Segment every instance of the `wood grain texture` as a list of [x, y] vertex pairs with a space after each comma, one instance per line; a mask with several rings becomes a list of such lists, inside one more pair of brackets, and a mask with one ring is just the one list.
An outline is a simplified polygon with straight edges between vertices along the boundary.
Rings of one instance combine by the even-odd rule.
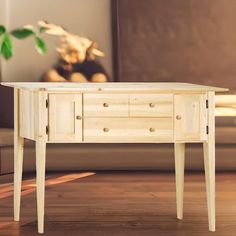
[[206, 102], [207, 98], [206, 94], [201, 94], [191, 95], [182, 94], [178, 95], [175, 95], [175, 141], [202, 140], [206, 140], [207, 136], [207, 127], [206, 129], [207, 123], [207, 113]]
[[[65, 93], [64, 88], [62, 83], [62, 93], [48, 93], [47, 88], [60, 89], [60, 86], [56, 88], [47, 85], [44, 89], [40, 89], [41, 84], [31, 85], [28, 89], [21, 87], [22, 92], [20, 98], [19, 95], [18, 85], [15, 85], [15, 168], [15, 176], [14, 180], [15, 192], [14, 198], [15, 206], [15, 219], [19, 220], [19, 212], [20, 204], [23, 152], [22, 137], [20, 137], [19, 131], [21, 124], [19, 124], [20, 114], [19, 104], [22, 105], [22, 133], [30, 138], [31, 132], [36, 142], [37, 198], [38, 230], [39, 234], [44, 232], [44, 214], [45, 180], [46, 144], [48, 141], [53, 142], [71, 142], [124, 143], [128, 142], [132, 143], [141, 142], [163, 143], [168, 142], [172, 143], [199, 142], [204, 142], [204, 157], [208, 205], [209, 229], [215, 231], [215, 149], [214, 145], [215, 133], [214, 111], [215, 107], [214, 98], [214, 88], [208, 88], [208, 96], [203, 92], [207, 87], [188, 84], [159, 84], [162, 89], [163, 94], [112, 94], [101, 93], [99, 94], [75, 93], [72, 87], [68, 87], [71, 92]], [[177, 215], [178, 219], [182, 219], [183, 213], [183, 190], [184, 148], [183, 144], [176, 144], [175, 146]], [[126, 87], [129, 90], [143, 89], [150, 88], [150, 84], [142, 84], [137, 83], [129, 85], [119, 84], [125, 88], [117, 88], [112, 84], [108, 85], [108, 89], [114, 89], [118, 92], [124, 92]], [[150, 109], [155, 109], [158, 104], [161, 107], [150, 113], [147, 109], [147, 104]], [[27, 123], [23, 122], [24, 118], [28, 118], [32, 124], [27, 127]], [[33, 93], [33, 106], [28, 100]], [[181, 89], [186, 89], [187, 93], [180, 93]], [[203, 93], [196, 94], [196, 88]], [[172, 93], [168, 95], [168, 89], [172, 89]], [[93, 87], [88, 87], [84, 89], [90, 89]], [[81, 89], [78, 85], [76, 88]], [[103, 90], [98, 88], [98, 91]], [[173, 120], [173, 113], [175, 117]]]
[[173, 115], [173, 94], [131, 94], [130, 97], [130, 116], [133, 117], [172, 117]]
[[9, 82], [7, 83], [5, 82], [0, 83], [4, 86], [13, 87], [34, 91], [34, 90], [39, 91], [46, 91], [54, 93], [57, 92], [64, 92], [68, 91], [73, 92], [96, 92], [100, 93], [105, 91], [114, 92], [124, 93], [126, 91], [130, 91], [137, 92], [135, 91], [150, 92], [188, 92], [193, 93], [198, 92], [217, 91], [219, 92], [228, 91], [228, 89], [224, 88], [209, 86], [187, 83], [180, 83], [176, 82], [172, 83], [165, 82], [145, 83], [140, 82], [126, 83], [117, 82], [101, 83], [69, 83], [65, 82], [61, 83], [47, 82], [49, 83], [39, 82]]
[[[208, 231], [204, 178], [204, 173], [186, 173], [185, 178], [185, 217], [183, 221], [178, 221], [176, 217], [175, 194], [175, 180], [174, 173], [155, 172], [95, 172], [95, 175], [86, 178], [86, 172], [70, 172], [48, 173], [46, 181], [45, 236], [62, 236], [66, 235], [75, 236], [79, 235], [86, 236], [96, 235], [105, 236], [112, 235], [119, 236], [123, 235], [130, 236], [137, 236], [172, 235], [179, 236], [188, 235], [197, 236], [201, 235], [208, 236], [212, 235], [217, 236], [234, 236], [236, 233], [236, 212], [235, 208], [236, 190], [236, 174], [233, 172], [224, 173], [220, 172], [216, 174], [217, 183], [216, 187], [217, 215], [217, 231], [214, 233]], [[35, 182], [34, 175], [25, 176], [22, 186], [22, 197], [21, 222], [14, 222], [12, 218], [13, 205], [12, 201], [13, 187], [12, 183], [13, 175], [0, 176], [0, 226], [1, 236], [38, 236], [37, 227], [35, 201]]]
[[173, 122], [171, 118], [84, 118], [84, 141], [87, 142], [133, 142], [131, 143], [140, 142], [162, 142], [169, 141], [173, 140]]
[[47, 126], [48, 122], [48, 110], [46, 106], [46, 101], [48, 97], [47, 93], [43, 91], [39, 91], [36, 95], [35, 103], [36, 109], [35, 122], [36, 146], [36, 176], [37, 198], [37, 209], [38, 229], [38, 233], [43, 233], [44, 231], [44, 211], [45, 205], [44, 207], [45, 197], [45, 181], [46, 159], [46, 143], [48, 139], [48, 135], [46, 132], [45, 127]]
[[122, 117], [128, 117], [129, 115], [129, 95], [127, 94], [106, 94], [102, 93], [104, 94], [84, 94], [83, 97], [83, 102], [84, 116], [87, 117], [117, 117], [115, 116]]
[[211, 231], [215, 231], [216, 224], [215, 221], [215, 114], [214, 116], [215, 101], [214, 97], [215, 97], [213, 92], [209, 92], [208, 97], [209, 103], [208, 118], [209, 132], [208, 139], [207, 141], [203, 143], [204, 152], [204, 156], [205, 178], [206, 186], [207, 200], [208, 212], [209, 230]]
[[37, 112], [35, 109], [36, 109], [35, 103], [35, 99], [36, 93], [32, 91], [24, 90], [20, 90], [19, 93], [20, 101], [19, 99], [20, 104], [19, 108], [20, 116], [19, 115], [20, 121], [20, 136], [29, 139], [34, 140], [35, 138], [35, 116]]
[[184, 176], [185, 158], [185, 144], [183, 143], [176, 143], [175, 146], [175, 169], [176, 187], [176, 198], [177, 214], [177, 218], [181, 220], [183, 219], [183, 204], [184, 186]]
[[45, 199], [45, 177], [46, 157], [46, 141], [41, 138], [36, 141], [36, 175], [37, 195], [37, 211], [38, 227], [38, 231], [39, 233], [43, 233], [44, 231], [44, 219]]
[[82, 94], [50, 94], [49, 97], [49, 141], [78, 141], [76, 142], [82, 141]]
[[20, 136], [20, 107], [19, 109], [20, 103], [20, 94], [19, 89], [14, 88], [14, 93], [14, 219], [15, 221], [19, 221], [20, 217], [20, 210], [21, 196], [21, 192], [23, 165], [23, 150], [24, 140], [25, 139]]

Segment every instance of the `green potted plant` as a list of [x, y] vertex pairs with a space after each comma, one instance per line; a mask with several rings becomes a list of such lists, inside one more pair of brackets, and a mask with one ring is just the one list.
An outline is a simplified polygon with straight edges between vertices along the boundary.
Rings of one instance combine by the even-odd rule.
[[13, 44], [12, 37], [21, 40], [31, 37], [34, 39], [35, 43], [35, 48], [39, 54], [45, 54], [47, 50], [46, 45], [44, 41], [41, 37], [41, 33], [45, 32], [43, 27], [39, 28], [38, 32], [35, 30], [33, 26], [29, 25], [25, 26], [21, 28], [15, 29], [11, 31], [8, 31], [4, 25], [0, 25], [0, 56], [1, 56], [7, 60], [11, 58], [13, 55]]

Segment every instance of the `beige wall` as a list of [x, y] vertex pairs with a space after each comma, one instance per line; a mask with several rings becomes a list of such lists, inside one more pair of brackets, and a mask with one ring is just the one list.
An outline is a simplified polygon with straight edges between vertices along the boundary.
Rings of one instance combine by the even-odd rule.
[[[111, 21], [110, 0], [68, 0], [70, 1], [61, 0], [0, 0], [0, 24], [3, 22], [8, 25], [9, 29], [31, 23], [35, 23], [40, 19], [44, 19], [50, 22], [63, 25], [67, 29], [72, 32], [88, 37], [98, 42], [101, 49], [105, 52], [106, 56], [101, 61], [111, 76], [112, 74], [112, 53], [111, 30]], [[38, 81], [43, 72], [50, 68], [57, 60], [57, 54], [55, 51], [55, 45], [59, 42], [51, 36], [44, 36], [47, 42], [48, 48], [48, 52], [45, 56], [41, 56], [36, 53], [34, 49], [33, 38], [22, 41], [14, 40], [15, 47], [14, 50], [14, 56], [11, 60], [6, 62], [3, 59], [1, 64], [2, 76], [2, 81]]]

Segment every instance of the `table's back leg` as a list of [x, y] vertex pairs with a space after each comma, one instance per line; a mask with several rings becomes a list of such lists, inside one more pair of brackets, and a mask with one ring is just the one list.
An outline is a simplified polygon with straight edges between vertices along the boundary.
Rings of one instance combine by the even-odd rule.
[[211, 231], [215, 231], [215, 120], [214, 111], [215, 107], [214, 98], [214, 93], [210, 92], [208, 96], [209, 103], [208, 120], [209, 132], [208, 136], [208, 140], [203, 144], [204, 152], [204, 156], [205, 178], [206, 184], [207, 200], [208, 213], [209, 229]]
[[20, 211], [21, 191], [22, 180], [23, 160], [23, 152], [24, 138], [20, 137], [19, 130], [20, 130], [19, 123], [19, 90], [15, 88], [14, 91], [14, 219], [15, 221], [19, 221], [20, 215]]
[[176, 143], [175, 146], [175, 169], [176, 187], [176, 198], [177, 214], [177, 218], [179, 219], [183, 219], [183, 202], [184, 184], [184, 172], [185, 154], [185, 144], [183, 143]]

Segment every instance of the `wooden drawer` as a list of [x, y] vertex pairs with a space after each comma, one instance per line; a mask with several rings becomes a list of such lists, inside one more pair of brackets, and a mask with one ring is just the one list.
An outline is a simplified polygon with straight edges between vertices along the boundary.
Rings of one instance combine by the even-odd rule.
[[84, 116], [87, 117], [127, 117], [129, 114], [129, 95], [127, 94], [84, 94]]
[[91, 142], [99, 142], [103, 141], [110, 142], [139, 142], [152, 141], [156, 142], [161, 141], [173, 141], [173, 122], [172, 118], [110, 118], [84, 118], [84, 141]]
[[131, 94], [130, 97], [130, 116], [133, 117], [142, 117], [146, 116], [151, 117], [172, 117], [173, 115], [173, 94]]

